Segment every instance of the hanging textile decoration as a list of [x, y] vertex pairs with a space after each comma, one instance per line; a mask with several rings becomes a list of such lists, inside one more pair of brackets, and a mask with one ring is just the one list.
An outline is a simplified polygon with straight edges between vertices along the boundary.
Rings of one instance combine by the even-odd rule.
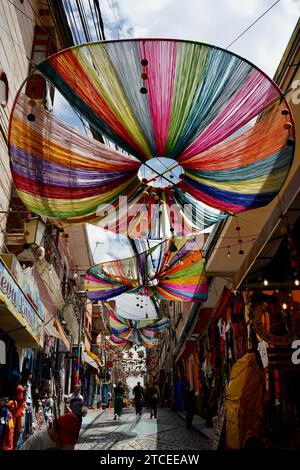
[[269, 203], [279, 191], [287, 176], [294, 155], [294, 126], [287, 103], [275, 83], [256, 67], [235, 54], [206, 44], [178, 40], [142, 39], [90, 43], [73, 47], [59, 52], [40, 63], [36, 68], [64, 97], [89, 126], [93, 134], [103, 135], [116, 145], [119, 151], [86, 136], [57, 118], [45, 109], [43, 102], [37, 99], [32, 86], [28, 86], [18, 94], [11, 116], [9, 138], [9, 149], [14, 182], [21, 198], [30, 211], [46, 216], [62, 224], [90, 222], [119, 233], [156, 239], [170, 236], [170, 228], [178, 235], [200, 230], [231, 214], [263, 206]]
[[200, 251], [196, 245], [195, 240], [189, 240], [182, 238], [176, 240], [176, 245], [173, 240], [168, 240], [158, 244], [146, 251], [130, 258], [101, 263], [90, 268], [85, 276], [85, 287], [88, 297], [91, 301], [110, 299], [126, 292], [136, 293], [161, 299], [184, 301], [202, 302], [207, 300], [207, 286], [204, 262]]
[[124, 347], [127, 341], [136, 344], [141, 344], [149, 348], [159, 347], [160, 343], [160, 333], [167, 329], [170, 324], [170, 320], [165, 318], [157, 320], [132, 320], [121, 316], [116, 313], [108, 303], [106, 306], [109, 311], [109, 325], [112, 332], [109, 343], [114, 344], [118, 347]]

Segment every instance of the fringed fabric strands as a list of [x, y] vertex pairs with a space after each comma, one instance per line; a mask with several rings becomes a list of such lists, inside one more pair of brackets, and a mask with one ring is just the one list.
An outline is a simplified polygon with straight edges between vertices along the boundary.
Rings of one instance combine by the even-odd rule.
[[127, 342], [130, 343], [140, 344], [146, 347], [151, 348], [159, 347], [160, 343], [160, 334], [170, 326], [170, 320], [165, 318], [157, 320], [140, 320], [136, 321], [125, 318], [116, 313], [109, 304], [105, 304], [108, 310], [108, 315], [109, 325], [111, 330], [110, 343], [119, 349], [124, 348]]
[[85, 287], [88, 298], [94, 301], [109, 299], [126, 292], [134, 292], [162, 299], [201, 302], [207, 300], [207, 286], [204, 261], [195, 241], [182, 238], [175, 241], [166, 241], [150, 249], [131, 258], [103, 263], [94, 266], [89, 269], [85, 277]]
[[[61, 225], [65, 224], [89, 222], [109, 230], [131, 236], [158, 239], [198, 232], [232, 214], [267, 205], [279, 192], [291, 168], [294, 152], [294, 125], [288, 105], [276, 84], [251, 63], [232, 53], [207, 44], [176, 40], [150, 39], [138, 39], [89, 43], [73, 47], [59, 52], [37, 65], [37, 69], [63, 96], [94, 132], [99, 132], [115, 144], [119, 151], [81, 134], [78, 130], [58, 119], [45, 108], [42, 100], [37, 99], [29, 81], [17, 97], [11, 116], [9, 138], [9, 149], [14, 182], [21, 198], [30, 211], [55, 220]], [[151, 177], [140, 177], [147, 172]], [[169, 168], [162, 159], [168, 159]]]

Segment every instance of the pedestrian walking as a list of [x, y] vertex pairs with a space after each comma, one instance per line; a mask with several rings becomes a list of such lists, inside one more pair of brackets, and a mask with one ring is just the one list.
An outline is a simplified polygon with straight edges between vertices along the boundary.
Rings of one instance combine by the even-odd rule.
[[145, 405], [148, 410], [149, 407], [149, 394], [150, 384], [147, 382], [146, 381], [145, 388]]
[[157, 407], [158, 401], [160, 397], [160, 394], [157, 382], [155, 381], [154, 380], [152, 384], [149, 388], [149, 393], [148, 395], [149, 399], [150, 413], [150, 418], [157, 418]]
[[123, 386], [121, 381], [120, 380], [116, 388], [115, 386], [114, 393], [114, 419], [115, 421], [118, 417], [119, 420], [122, 415], [123, 411], [123, 401], [125, 392], [125, 388]]
[[137, 382], [137, 385], [133, 388], [134, 400], [135, 408], [136, 412], [136, 416], [141, 416], [142, 414], [142, 408], [144, 403], [145, 393], [143, 387], [142, 387], [140, 382]]
[[85, 410], [83, 397], [80, 393], [81, 389], [81, 385], [75, 385], [74, 390], [74, 392], [69, 395], [66, 395], [65, 398], [66, 407], [68, 411], [73, 413], [78, 419], [79, 422], [78, 437], [82, 423], [82, 419], [84, 415]]
[[73, 450], [78, 438], [79, 430], [79, 419], [72, 413], [68, 413], [56, 419], [54, 419], [52, 429], [43, 429], [36, 432], [26, 440], [19, 450]]
[[186, 426], [187, 430], [192, 428], [192, 423], [195, 412], [196, 404], [196, 400], [195, 393], [193, 389], [190, 385], [188, 381], [185, 386], [184, 397], [184, 407], [186, 415]]

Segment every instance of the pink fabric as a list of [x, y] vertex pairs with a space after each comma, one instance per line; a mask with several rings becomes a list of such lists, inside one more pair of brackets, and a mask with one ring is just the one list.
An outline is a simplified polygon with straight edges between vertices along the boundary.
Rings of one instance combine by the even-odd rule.
[[[261, 74], [261, 72], [255, 70], [250, 73], [248, 78], [243, 85], [227, 104], [214, 120], [204, 131], [186, 150], [177, 160], [183, 164], [189, 157], [196, 155], [217, 144], [235, 132], [257, 115], [274, 99], [279, 96], [279, 92], [266, 77]], [[247, 108], [249, 113], [244, 113]], [[256, 90], [260, 90], [259, 94]], [[266, 92], [262, 93], [263, 89]]]
[[[151, 72], [145, 82], [145, 86], [148, 91], [148, 100], [152, 121], [152, 125], [157, 151], [157, 156], [165, 155], [165, 150], [168, 137], [169, 126], [171, 114], [174, 82], [176, 71], [176, 62], [178, 46], [176, 42], [169, 42], [169, 47], [161, 47], [160, 42], [150, 41], [144, 42], [140, 41], [140, 53], [142, 59], [146, 58], [151, 66]], [[162, 81], [160, 76], [170, 77], [170, 79]], [[147, 65], [142, 70], [147, 73]]]

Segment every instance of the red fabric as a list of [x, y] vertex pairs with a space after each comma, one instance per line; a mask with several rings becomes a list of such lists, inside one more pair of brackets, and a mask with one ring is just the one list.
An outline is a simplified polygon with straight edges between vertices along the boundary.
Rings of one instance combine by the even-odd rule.
[[58, 418], [58, 420], [60, 428], [60, 435], [62, 443], [65, 444], [75, 445], [77, 441], [79, 425], [79, 421], [77, 417], [72, 413], [68, 413]]
[[227, 310], [229, 307], [232, 300], [232, 294], [231, 290], [226, 287], [224, 287], [224, 289], [219, 301], [217, 305], [214, 310], [214, 317], [218, 319], [222, 317], [226, 314]]
[[215, 311], [211, 308], [205, 308], [201, 310], [200, 310], [198, 314], [198, 319], [196, 324], [194, 328], [191, 332], [191, 334], [197, 334], [201, 335], [209, 324], [214, 312]]
[[181, 359], [185, 360], [186, 359], [193, 353], [197, 345], [196, 341], [187, 341], [185, 347], [183, 354], [181, 355]]

